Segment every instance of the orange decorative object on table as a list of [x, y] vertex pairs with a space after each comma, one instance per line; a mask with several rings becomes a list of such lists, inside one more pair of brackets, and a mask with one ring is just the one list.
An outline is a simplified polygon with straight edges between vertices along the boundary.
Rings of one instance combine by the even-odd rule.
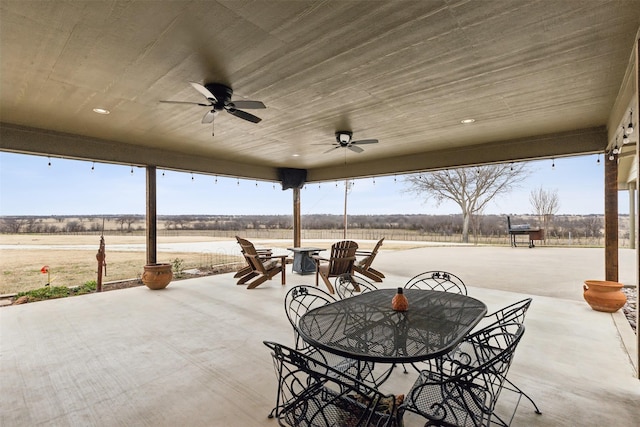
[[407, 311], [409, 306], [408, 300], [407, 299], [403, 292], [403, 288], [399, 287], [398, 289], [397, 287], [397, 294], [393, 297], [392, 302], [392, 306], [393, 310], [398, 311]]

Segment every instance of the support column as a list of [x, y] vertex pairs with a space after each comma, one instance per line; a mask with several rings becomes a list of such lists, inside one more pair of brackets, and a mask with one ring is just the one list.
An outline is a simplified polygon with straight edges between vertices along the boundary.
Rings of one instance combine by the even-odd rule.
[[[635, 53], [635, 77], [636, 101], [634, 108], [637, 118], [640, 111], [640, 39], [636, 40]], [[636, 295], [640, 294], [640, 285], [639, 281], [640, 275], [640, 232], [636, 238]], [[636, 330], [636, 375], [639, 380], [640, 378], [640, 331]], [[636, 184], [640, 177], [638, 176], [640, 173], [640, 140], [636, 145]], [[640, 325], [640, 304], [636, 304], [636, 325]], [[640, 206], [636, 206], [637, 208], [634, 217], [634, 222], [637, 218], [636, 217], [640, 211]], [[636, 124], [640, 128], [640, 119]], [[636, 130], [640, 133], [640, 129]]]
[[294, 233], [293, 240], [293, 247], [301, 247], [301, 223], [300, 200], [300, 187], [293, 187], [293, 229]]
[[629, 197], [629, 241], [630, 249], [636, 249], [636, 236], [635, 238], [636, 228], [635, 197], [636, 183], [631, 181], [628, 185]]
[[157, 225], [156, 202], [156, 166], [147, 166], [146, 171], [146, 248], [147, 264], [155, 264], [157, 261]]
[[618, 282], [618, 187], [617, 183], [618, 167], [618, 160], [616, 155], [614, 160], [605, 159], [605, 186], [604, 184], [605, 210], [605, 280]]

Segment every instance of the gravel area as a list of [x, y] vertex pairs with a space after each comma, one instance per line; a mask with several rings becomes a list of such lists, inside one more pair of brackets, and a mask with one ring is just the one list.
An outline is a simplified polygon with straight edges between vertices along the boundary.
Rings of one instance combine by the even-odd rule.
[[626, 287], [621, 290], [627, 297], [627, 303], [623, 307], [623, 311], [631, 326], [633, 330], [637, 333], [637, 321], [636, 317], [638, 298], [638, 287]]

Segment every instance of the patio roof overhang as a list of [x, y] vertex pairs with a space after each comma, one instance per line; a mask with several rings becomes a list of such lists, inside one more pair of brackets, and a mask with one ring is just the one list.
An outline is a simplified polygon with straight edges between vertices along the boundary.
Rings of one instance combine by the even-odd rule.
[[[601, 152], [613, 146], [617, 130], [628, 118], [629, 109], [637, 102], [633, 53], [640, 25], [640, 3], [631, 0], [592, 3], [570, 2], [445, 2], [294, 2], [161, 2], [151, 8], [144, 2], [24, 2], [4, 0], [0, 1], [0, 104], [1, 150], [100, 161], [277, 181], [279, 168], [305, 168], [309, 182], [427, 170], [475, 164], [514, 161]], [[215, 119], [215, 137], [210, 126], [199, 123], [207, 109], [192, 105], [164, 104], [159, 100], [206, 101], [189, 83], [223, 82], [234, 89], [233, 100], [262, 100], [268, 108], [251, 111], [264, 120], [256, 125], [223, 112]], [[355, 139], [379, 139], [379, 144], [366, 146], [362, 154], [343, 149], [330, 151], [336, 130], [353, 130]], [[111, 110], [107, 116], [92, 112], [96, 107]], [[476, 120], [471, 124], [460, 123], [469, 117]]]

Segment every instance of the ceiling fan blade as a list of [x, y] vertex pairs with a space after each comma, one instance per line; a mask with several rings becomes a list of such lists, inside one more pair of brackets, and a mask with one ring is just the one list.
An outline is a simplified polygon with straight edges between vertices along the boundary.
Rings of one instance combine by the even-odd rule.
[[363, 149], [357, 146], [349, 145], [348, 144], [347, 148], [357, 153], [360, 153], [364, 151]]
[[195, 82], [190, 82], [190, 83], [194, 89], [195, 89], [199, 92], [206, 98], [210, 100], [214, 103], [217, 103], [218, 101], [217, 99], [207, 88], [200, 84]]
[[212, 123], [214, 120], [216, 115], [217, 115], [215, 111], [213, 110], [209, 110], [203, 117], [201, 123], [205, 124]]
[[231, 107], [225, 107], [226, 110], [231, 114], [235, 116], [254, 123], [259, 123], [262, 119], [254, 115], [241, 110], [236, 109]]
[[340, 148], [340, 145], [335, 145], [334, 147], [324, 152], [323, 154], [326, 153], [328, 153], [338, 148]]
[[239, 101], [234, 101], [232, 102], [233, 106], [233, 108], [244, 109], [264, 109], [266, 108], [265, 104], [260, 101], [242, 100], [237, 100]]
[[360, 140], [351, 142], [351, 144], [360, 144], [358, 145], [369, 144], [378, 143], [378, 140], [376, 139], [368, 139], [364, 140]]
[[211, 104], [198, 103], [194, 102], [182, 101], [161, 100], [159, 102], [163, 103], [182, 104], [188, 104], [202, 106], [210, 106]]

